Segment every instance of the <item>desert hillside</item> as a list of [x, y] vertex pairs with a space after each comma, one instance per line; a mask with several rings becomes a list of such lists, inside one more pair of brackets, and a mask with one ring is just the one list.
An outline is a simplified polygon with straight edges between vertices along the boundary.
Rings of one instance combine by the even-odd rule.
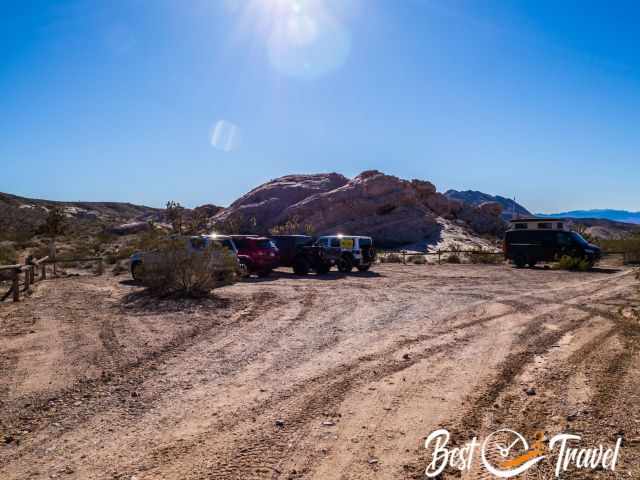
[[[303, 233], [314, 235], [341, 233], [373, 236], [379, 247], [418, 250], [455, 247], [470, 248], [494, 248], [514, 212], [518, 215], [531, 215], [529, 210], [509, 199], [472, 190], [439, 192], [430, 181], [417, 179], [403, 179], [374, 170], [368, 170], [351, 179], [339, 173], [298, 174], [282, 176], [255, 187], [225, 208], [209, 204], [190, 209], [178, 206], [181, 230], [185, 233], [250, 233], [254, 234]], [[141, 247], [140, 236], [151, 229], [151, 223], [168, 231], [173, 227], [168, 210], [117, 202], [65, 202], [26, 198], [0, 192], [0, 245], [5, 252], [2, 256], [2, 262], [32, 254], [37, 256], [45, 253], [48, 240], [45, 230], [47, 218], [53, 210], [60, 211], [65, 220], [64, 232], [57, 241], [62, 252], [78, 256], [98, 254], [120, 261]], [[624, 238], [640, 230], [636, 225], [598, 219], [574, 219], [577, 228], [592, 237], [607, 240]]]

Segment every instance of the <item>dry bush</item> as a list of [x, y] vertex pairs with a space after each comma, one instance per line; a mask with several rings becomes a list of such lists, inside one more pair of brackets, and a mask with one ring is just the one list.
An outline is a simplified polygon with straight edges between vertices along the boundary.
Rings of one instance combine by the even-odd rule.
[[383, 255], [379, 255], [380, 263], [403, 263], [402, 255], [398, 253], [393, 252]]
[[423, 265], [427, 263], [426, 259], [424, 255], [411, 255], [407, 257], [407, 261], [411, 263], [419, 265]]
[[18, 255], [14, 247], [10, 244], [4, 244], [0, 243], [0, 265], [13, 265], [18, 263]]
[[460, 254], [456, 252], [452, 253], [450, 253], [446, 258], [446, 262], [452, 264], [461, 264], [462, 262]]
[[640, 234], [636, 234], [624, 239], [607, 240], [603, 239], [600, 239], [596, 242], [600, 245], [604, 252], [621, 252], [625, 254], [626, 261], [630, 263], [640, 263]]
[[236, 277], [237, 262], [233, 254], [224, 248], [211, 244], [196, 252], [190, 251], [180, 239], [166, 239], [158, 243], [158, 247], [153, 254], [153, 260], [143, 262], [141, 278], [151, 293], [161, 296], [198, 297], [206, 296], [210, 291], [218, 287], [232, 283]]
[[117, 276], [128, 271], [128, 268], [121, 262], [116, 262], [111, 271], [114, 276]]
[[505, 261], [501, 254], [492, 254], [488, 252], [478, 251], [479, 252], [474, 252], [470, 254], [471, 263], [476, 264], [501, 264]]
[[313, 235], [315, 228], [312, 224], [308, 223], [301, 223], [300, 219], [297, 215], [287, 220], [284, 224], [275, 226], [269, 229], [270, 234], [275, 235], [283, 235], [298, 234]]
[[590, 269], [593, 265], [587, 260], [582, 258], [574, 257], [569, 256], [565, 255], [554, 265], [554, 268], [562, 270], [579, 271], [586, 271]]

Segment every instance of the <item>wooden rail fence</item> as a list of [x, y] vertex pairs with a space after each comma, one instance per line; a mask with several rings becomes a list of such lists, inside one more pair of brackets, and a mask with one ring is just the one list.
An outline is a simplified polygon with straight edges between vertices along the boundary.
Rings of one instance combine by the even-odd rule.
[[47, 256], [37, 260], [29, 259], [23, 264], [10, 265], [0, 266], [0, 281], [11, 281], [11, 287], [5, 294], [0, 297], [0, 302], [4, 301], [11, 295], [13, 295], [13, 301], [16, 302], [20, 301], [21, 286], [23, 292], [28, 292], [32, 284], [39, 280], [43, 280], [47, 278], [47, 265], [52, 265], [54, 277], [56, 274], [56, 264], [65, 263], [97, 261], [99, 266], [99, 271], [102, 271], [102, 257], [77, 258], [67, 259], [51, 259]]
[[402, 263], [407, 264], [407, 258], [416, 257], [438, 256], [438, 264], [442, 263], [442, 255], [447, 255], [451, 254], [460, 255], [504, 255], [503, 251], [464, 250], [439, 250], [428, 252], [415, 252], [402, 250], [400, 251], [384, 251], [379, 254], [382, 258], [388, 255], [400, 255], [402, 258]]
[[[413, 257], [419, 257], [438, 256], [438, 264], [441, 264], [443, 255], [477, 255], [500, 256], [504, 255], [503, 251], [464, 250], [439, 250], [428, 252], [418, 252], [402, 250], [400, 251], [383, 251], [379, 252], [379, 257], [384, 257], [388, 255], [400, 255], [403, 264], [407, 264], [407, 259]], [[640, 264], [640, 253], [633, 252], [611, 251], [602, 251], [602, 258], [614, 256], [618, 256], [622, 257], [622, 265], [635, 265]]]

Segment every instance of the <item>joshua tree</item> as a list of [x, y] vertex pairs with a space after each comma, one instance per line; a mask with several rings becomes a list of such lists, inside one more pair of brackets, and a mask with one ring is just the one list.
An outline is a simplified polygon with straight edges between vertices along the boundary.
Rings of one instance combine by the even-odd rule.
[[170, 222], [175, 233], [181, 234], [183, 229], [184, 217], [184, 207], [179, 203], [172, 200], [166, 203], [166, 214]]

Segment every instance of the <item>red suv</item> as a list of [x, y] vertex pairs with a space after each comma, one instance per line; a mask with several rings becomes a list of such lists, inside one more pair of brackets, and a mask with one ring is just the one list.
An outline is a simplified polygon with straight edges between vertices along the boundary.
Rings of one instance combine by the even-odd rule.
[[249, 274], [255, 274], [261, 277], [268, 276], [272, 270], [278, 267], [280, 259], [278, 250], [274, 243], [268, 238], [264, 237], [248, 235], [231, 235], [232, 238], [238, 250], [238, 258], [241, 263], [245, 265]]

